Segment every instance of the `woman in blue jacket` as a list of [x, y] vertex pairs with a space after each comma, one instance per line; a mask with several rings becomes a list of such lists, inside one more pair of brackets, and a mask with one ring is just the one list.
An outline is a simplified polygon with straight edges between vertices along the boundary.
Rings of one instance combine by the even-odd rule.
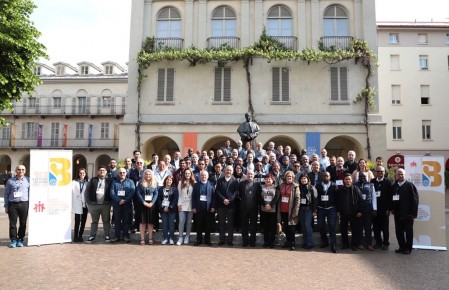
[[175, 222], [174, 222], [177, 209], [178, 197], [179, 196], [177, 188], [173, 186], [173, 176], [167, 176], [163, 182], [163, 186], [158, 189], [158, 205], [159, 205], [162, 222], [163, 235], [163, 239], [162, 244], [166, 245], [169, 241], [170, 245], [174, 245], [174, 236]]
[[157, 183], [154, 177], [153, 173], [150, 169], [146, 169], [143, 174], [142, 180], [137, 184], [136, 194], [142, 205], [141, 221], [140, 225], [141, 245], [145, 245], [145, 230], [149, 231], [148, 232], [149, 238], [149, 245], [153, 244], [152, 236], [153, 234], [153, 227], [158, 216], [154, 214], [156, 210], [154, 210], [157, 206], [157, 202], [158, 192]]

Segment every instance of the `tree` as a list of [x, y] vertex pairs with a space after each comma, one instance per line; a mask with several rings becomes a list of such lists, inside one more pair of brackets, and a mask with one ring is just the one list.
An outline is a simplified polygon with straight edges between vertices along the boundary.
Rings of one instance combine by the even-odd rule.
[[[12, 111], [14, 101], [21, 101], [23, 91], [31, 94], [36, 86], [40, 84], [40, 78], [33, 74], [35, 63], [41, 57], [47, 57], [45, 51], [46, 47], [37, 40], [41, 34], [34, 26], [34, 24], [30, 19], [31, 14], [36, 7], [32, 0], [1, 0], [0, 3], [0, 111], [7, 109]], [[5, 119], [0, 116], [0, 126], [6, 124]]]

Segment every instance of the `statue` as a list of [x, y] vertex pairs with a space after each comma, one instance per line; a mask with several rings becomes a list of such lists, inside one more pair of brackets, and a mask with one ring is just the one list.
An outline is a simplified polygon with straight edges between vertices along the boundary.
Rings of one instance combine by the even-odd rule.
[[260, 128], [257, 123], [251, 121], [250, 117], [248, 113], [246, 113], [245, 116], [246, 122], [241, 123], [238, 128], [237, 131], [239, 134], [244, 145], [247, 141], [251, 141], [257, 138], [258, 134], [259, 134]]

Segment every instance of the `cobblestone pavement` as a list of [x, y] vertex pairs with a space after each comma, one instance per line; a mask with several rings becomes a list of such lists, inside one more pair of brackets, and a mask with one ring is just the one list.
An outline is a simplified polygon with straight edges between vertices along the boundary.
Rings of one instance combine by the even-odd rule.
[[[416, 250], [410, 255], [394, 254], [397, 245], [393, 229], [391, 229], [391, 245], [388, 251], [377, 250], [373, 252], [365, 251], [354, 252], [345, 250], [335, 254], [330, 253], [329, 249], [297, 250], [293, 252], [281, 249], [243, 248], [237, 245], [232, 248], [227, 246], [221, 247], [165, 246], [158, 244], [141, 246], [135, 241], [130, 244], [104, 244], [101, 239], [93, 244], [60, 244], [8, 249], [8, 219], [2, 208], [0, 215], [0, 289], [135, 289], [139, 288], [174, 289], [178, 288], [189, 289], [303, 289], [307, 288], [330, 289], [447, 289], [449, 284], [449, 253], [445, 251]], [[446, 225], [449, 221], [449, 213], [446, 211]], [[449, 232], [446, 228], [446, 234], [449, 242]]]

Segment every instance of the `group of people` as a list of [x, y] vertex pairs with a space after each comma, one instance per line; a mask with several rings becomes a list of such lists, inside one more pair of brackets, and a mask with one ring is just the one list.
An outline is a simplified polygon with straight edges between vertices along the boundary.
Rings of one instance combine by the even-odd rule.
[[[92, 220], [90, 235], [85, 242], [95, 242], [100, 216], [103, 224], [106, 242], [132, 241], [130, 235], [135, 232], [140, 233], [140, 245], [153, 244], [153, 232], [162, 227], [163, 244], [175, 244], [175, 228], [177, 223], [178, 234], [177, 245], [189, 244], [193, 220], [196, 231], [195, 247], [204, 243], [211, 247], [211, 233], [214, 229], [218, 217], [219, 246], [227, 244], [233, 247], [235, 230], [241, 230], [243, 247], [255, 247], [258, 221], [264, 238], [263, 247], [274, 249], [276, 238], [284, 232], [286, 241], [281, 247], [296, 250], [295, 234], [298, 229], [303, 233], [302, 247], [307, 250], [315, 247], [313, 236], [313, 225], [316, 217], [321, 239], [320, 248], [330, 247], [331, 252], [337, 253], [336, 228], [339, 221], [342, 240], [341, 249], [363, 250], [389, 249], [389, 216], [393, 213], [399, 247], [396, 253], [411, 254], [413, 238], [413, 222], [417, 215], [418, 193], [415, 186], [406, 180], [405, 171], [398, 168], [394, 181], [387, 178], [388, 173], [382, 165], [382, 157], [377, 157], [375, 170], [369, 170], [365, 159], [356, 160], [355, 151], [349, 151], [347, 161], [343, 157], [327, 156], [327, 151], [323, 148], [320, 155], [314, 154], [309, 157], [304, 149], [299, 158], [291, 152], [291, 147], [279, 145], [275, 150], [273, 141], [265, 150], [259, 142], [253, 150], [249, 141], [243, 146], [241, 140], [237, 141], [237, 148], [232, 148], [228, 139], [221, 149], [194, 153], [190, 148], [184, 158], [179, 151], [173, 157], [166, 155], [160, 160], [158, 154], [153, 154], [151, 161], [147, 166], [138, 149], [133, 152], [134, 158], [125, 158], [124, 165], [118, 168], [116, 159], [110, 160], [108, 166], [99, 166], [95, 176], [89, 180], [85, 168], [78, 169], [76, 178], [73, 182], [73, 211], [75, 215], [73, 242], [82, 242], [88, 212]], [[11, 246], [22, 246], [26, 222], [22, 225], [22, 216], [18, 235], [15, 227], [20, 214], [19, 206], [25, 202], [23, 188], [19, 186], [18, 180], [23, 180], [22, 165], [17, 167], [17, 176], [10, 179], [6, 186], [5, 207], [10, 217], [10, 230]], [[350, 228], [352, 236], [350, 241], [348, 236]], [[111, 230], [111, 206], [113, 213]], [[374, 244], [371, 238], [374, 231]]]

